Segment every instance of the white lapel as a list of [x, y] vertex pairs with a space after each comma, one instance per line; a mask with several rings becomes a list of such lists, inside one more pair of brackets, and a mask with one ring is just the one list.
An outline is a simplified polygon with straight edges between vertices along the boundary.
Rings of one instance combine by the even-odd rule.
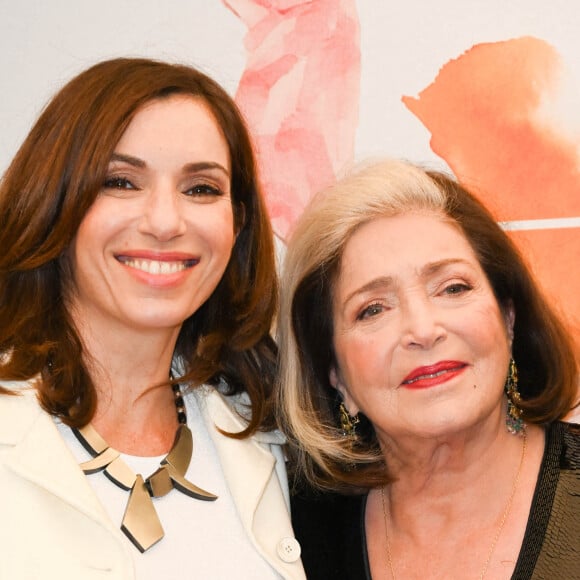
[[281, 543], [290, 539], [295, 542], [289, 514], [286, 491], [275, 472], [277, 462], [270, 449], [271, 445], [280, 445], [284, 443], [284, 437], [279, 433], [258, 433], [251, 438], [237, 439], [223, 435], [217, 429], [230, 433], [236, 433], [245, 429], [245, 423], [231, 406], [240, 407], [240, 402], [233, 398], [232, 405], [225, 401], [223, 396], [212, 387], [201, 387], [192, 391], [198, 402], [201, 413], [216, 447], [223, 471], [246, 533], [256, 548], [285, 579], [305, 579], [301, 561], [282, 559], [279, 552]]
[[218, 452], [224, 474], [244, 527], [251, 534], [255, 509], [263, 494], [264, 488], [270, 479], [275, 466], [275, 460], [268, 450], [251, 438], [236, 439], [222, 435], [217, 429], [230, 433], [241, 432], [245, 427], [244, 422], [224, 400], [221, 394], [214, 389], [201, 387], [196, 394], [202, 415]]
[[41, 409], [32, 390], [28, 390], [13, 396], [3, 396], [0, 408], [0, 445], [7, 447], [4, 453], [3, 462], [6, 467], [21, 477], [52, 493], [102, 525], [109, 527], [109, 519], [81, 470], [60, 435], [51, 417]]

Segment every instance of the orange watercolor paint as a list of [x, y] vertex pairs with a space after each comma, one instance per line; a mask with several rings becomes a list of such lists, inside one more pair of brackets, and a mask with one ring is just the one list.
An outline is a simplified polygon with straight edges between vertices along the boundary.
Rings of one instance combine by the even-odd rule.
[[[540, 39], [524, 37], [501, 42], [478, 44], [442, 67], [435, 80], [415, 98], [406, 96], [401, 101], [431, 132], [431, 149], [446, 162], [458, 179], [480, 196], [500, 221], [508, 221], [580, 217], [580, 172], [578, 118], [562, 119], [562, 115], [577, 114], [558, 110], [560, 94], [568, 84], [567, 73], [561, 58], [553, 47]], [[580, 259], [580, 228], [511, 232], [512, 236], [529, 260], [547, 294], [559, 308], [576, 336], [580, 336], [580, 276], [577, 270]]]

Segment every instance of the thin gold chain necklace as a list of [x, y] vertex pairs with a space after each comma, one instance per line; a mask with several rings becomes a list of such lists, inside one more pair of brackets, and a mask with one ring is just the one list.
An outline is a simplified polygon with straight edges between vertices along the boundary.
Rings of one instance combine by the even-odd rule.
[[[512, 485], [512, 489], [501, 519], [500, 524], [494, 537], [490, 547], [485, 561], [479, 575], [479, 580], [483, 580], [487, 572], [494, 551], [511, 509], [514, 497], [518, 486], [526, 451], [527, 436], [525, 431], [523, 431], [523, 440], [522, 451], [520, 461], [516, 475]], [[381, 497], [383, 516], [385, 528], [386, 548], [386, 552], [390, 573], [392, 580], [396, 580], [396, 576], [392, 559], [388, 529], [387, 518], [388, 514], [386, 506], [385, 493], [385, 487], [381, 487]]]

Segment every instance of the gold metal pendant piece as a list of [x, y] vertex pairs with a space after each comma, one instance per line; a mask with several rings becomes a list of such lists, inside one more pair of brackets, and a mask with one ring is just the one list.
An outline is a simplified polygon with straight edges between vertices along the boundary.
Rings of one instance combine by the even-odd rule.
[[141, 475], [137, 473], [133, 487], [131, 490], [121, 525], [121, 529], [125, 534], [139, 550], [140, 552], [144, 552], [164, 537], [164, 531], [144, 481]]
[[152, 497], [162, 497], [175, 488], [189, 497], [206, 501], [214, 501], [219, 497], [196, 486], [185, 478], [191, 459], [193, 450], [193, 441], [191, 432], [185, 423], [179, 425], [173, 446], [156, 471], [144, 481], [142, 474], [135, 474], [122, 459], [120, 452], [109, 446], [106, 442], [91, 425], [72, 430], [86, 450], [94, 456], [91, 460], [81, 463], [80, 466], [84, 473], [91, 474], [101, 471], [113, 482], [122, 489], [131, 490], [122, 522], [121, 529], [139, 551], [144, 552], [164, 537], [164, 531], [152, 501]]

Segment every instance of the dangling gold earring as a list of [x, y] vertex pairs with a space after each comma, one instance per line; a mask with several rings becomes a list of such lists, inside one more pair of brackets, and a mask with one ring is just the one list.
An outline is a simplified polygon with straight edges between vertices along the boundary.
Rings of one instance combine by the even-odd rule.
[[518, 383], [517, 367], [513, 358], [510, 358], [509, 369], [504, 389], [508, 400], [506, 423], [507, 430], [514, 435], [522, 434], [525, 429], [525, 425], [522, 418], [523, 412], [520, 407], [521, 397], [517, 387]]
[[356, 426], [360, 421], [358, 414], [354, 416], [350, 415], [343, 402], [341, 402], [339, 407], [340, 415], [340, 420], [342, 432], [343, 436], [348, 437], [352, 439], [356, 439]]

